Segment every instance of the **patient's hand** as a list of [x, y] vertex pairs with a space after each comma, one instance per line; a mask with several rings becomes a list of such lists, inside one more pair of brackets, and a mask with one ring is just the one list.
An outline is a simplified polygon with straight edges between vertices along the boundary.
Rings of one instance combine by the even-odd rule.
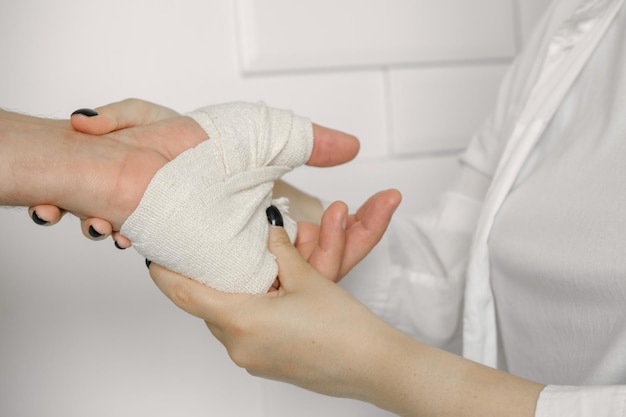
[[[202, 142], [206, 134], [198, 141], [188, 138], [185, 130], [179, 132], [171, 129], [185, 119], [163, 108], [134, 100], [102, 107], [97, 114], [83, 110], [73, 115], [74, 126], [93, 133], [109, 130], [114, 131], [103, 135], [102, 143], [116, 136], [121, 147], [129, 144], [135, 148], [125, 156], [117, 180], [126, 199], [116, 205], [117, 212], [135, 207], [137, 211], [126, 221], [132, 209], [120, 215], [91, 216], [83, 224], [83, 232], [91, 238], [100, 238], [112, 231], [117, 246], [124, 249], [131, 242], [119, 233], [121, 225], [143, 255], [219, 289], [236, 292], [256, 292], [266, 287], [268, 278], [274, 278], [275, 269], [253, 244], [263, 232], [244, 219], [223, 223], [231, 205], [251, 207], [236, 212], [244, 217], [257, 211], [258, 198], [270, 191], [263, 179], [275, 180], [286, 168], [304, 163], [323, 166], [344, 162], [355, 157], [359, 142], [352, 136], [315, 125], [311, 136], [311, 124], [279, 110], [268, 109], [262, 105], [232, 104], [208, 107], [193, 115], [212, 138], [159, 173], [159, 180], [144, 193], [153, 175], [164, 165], [183, 151]], [[339, 279], [364, 257], [381, 237], [400, 199], [396, 191], [388, 191], [372, 198], [356, 215], [348, 217], [345, 207], [340, 208], [340, 222], [332, 221], [345, 229], [345, 248], [330, 247], [326, 242], [324, 229], [304, 224], [299, 240], [302, 253], [316, 265], [340, 265], [332, 271], [324, 267], [321, 273], [334, 280]], [[234, 251], [241, 250], [241, 239], [254, 247], [255, 257], [233, 256], [246, 261], [223, 261]], [[218, 221], [216, 225], [197, 221], [205, 216], [207, 208]], [[244, 187], [241, 194], [224, 193], [225, 187]], [[245, 236], [236, 231], [244, 223], [253, 228]], [[319, 262], [332, 254], [342, 257], [331, 262]], [[146, 150], [159, 156], [158, 161], [146, 158]], [[46, 207], [34, 207], [38, 220]], [[251, 194], [252, 178], [260, 188]], [[262, 264], [264, 269], [239, 270]], [[247, 277], [255, 275], [255, 270], [260, 279], [251, 282]], [[339, 211], [331, 209], [324, 214], [326, 218]], [[201, 250], [208, 244], [213, 245], [211, 251]], [[263, 196], [262, 208], [270, 202]], [[162, 246], [167, 240], [170, 249], [165, 250]], [[137, 127], [133, 124], [151, 122]], [[76, 214], [81, 214], [75, 209], [69, 209]], [[172, 224], [181, 225], [172, 230]], [[141, 135], [145, 131], [151, 135]]]
[[[97, 135], [126, 136], [127, 130], [139, 134], [143, 132], [145, 136], [135, 136], [141, 146], [147, 149], [159, 150], [166, 158], [161, 160], [160, 166], [177, 156], [181, 152], [200, 143], [207, 136], [193, 120], [179, 116], [173, 110], [140, 100], [130, 99], [95, 109], [98, 115], [88, 116], [93, 113], [85, 110], [79, 111], [72, 116], [71, 123], [76, 130]], [[314, 138], [314, 148], [308, 164], [316, 166], [331, 166], [349, 161], [357, 154], [359, 147], [358, 140], [350, 135], [313, 124]], [[120, 222], [110, 222], [110, 216], [97, 217], [83, 217], [82, 226], [83, 233], [89, 238], [102, 239], [111, 233], [118, 248], [126, 248], [132, 243], [119, 233]], [[60, 220], [64, 211], [53, 205], [38, 205], [30, 208], [31, 217], [40, 223], [54, 224]], [[128, 164], [127, 177], [119, 178], [133, 182], [132, 177], [141, 176], [151, 178], [155, 171], [155, 164], [136, 163]], [[314, 198], [303, 199], [302, 207], [308, 206], [307, 213], [321, 213], [321, 207]], [[136, 197], [135, 205], [147, 185], [146, 181], [139, 181], [135, 187]]]
[[[80, 109], [73, 113], [70, 121], [73, 128], [77, 131], [101, 136], [97, 138], [85, 136], [96, 147], [106, 139], [113, 139], [118, 145], [131, 144], [136, 145], [134, 150], [126, 149], [125, 164], [125, 173], [118, 176], [121, 182], [134, 185], [126, 198], [130, 199], [131, 211], [126, 210], [120, 217], [101, 210], [98, 217], [80, 215], [82, 231], [85, 236], [91, 239], [100, 240], [112, 234], [117, 247], [121, 249], [129, 247], [131, 242], [119, 233], [119, 228], [122, 222], [137, 205], [149, 181], [159, 168], [185, 150], [195, 146], [206, 139], [207, 135], [196, 122], [168, 108], [137, 99], [129, 99], [108, 105], [95, 109]], [[69, 208], [46, 204], [30, 207], [29, 214], [37, 224], [52, 225], [58, 222]], [[121, 196], [111, 196], [111, 201], [117, 203]], [[119, 218], [112, 221], [112, 217]]]
[[[177, 116], [166, 118], [152, 124], [113, 131], [97, 138], [74, 130], [68, 120], [55, 120], [41, 118], [0, 110], [0, 139], [3, 151], [0, 160], [0, 175], [4, 180], [0, 189], [0, 204], [12, 206], [31, 206], [42, 203], [72, 212], [81, 219], [96, 218], [104, 219], [113, 228], [118, 228], [136, 207], [154, 174], [164, 165], [183, 151], [198, 144], [207, 139], [207, 135], [201, 127], [189, 117]], [[44, 207], [35, 218], [40, 223], [57, 219], [46, 217]]]
[[[131, 99], [116, 103], [97, 109], [97, 116], [84, 109], [72, 115], [71, 122], [73, 127], [84, 132], [102, 135], [98, 137], [83, 135], [82, 145], [88, 153], [91, 149], [96, 157], [93, 162], [93, 172], [76, 174], [94, 177], [99, 176], [98, 183], [115, 183], [104, 187], [107, 191], [93, 199], [84, 199], [85, 193], [68, 192], [67, 197], [57, 205], [48, 204], [31, 207], [29, 211], [32, 218], [40, 224], [53, 224], [59, 221], [65, 211], [70, 211], [81, 219], [83, 234], [92, 239], [102, 239], [112, 233], [118, 247], [123, 248], [130, 246], [130, 241], [119, 234], [119, 228], [124, 221], [137, 206], [147, 186], [154, 175], [161, 167], [185, 150], [193, 147], [207, 139], [207, 135], [197, 123], [190, 118], [179, 115], [172, 110], [143, 101]], [[118, 171], [113, 170], [107, 174], [96, 170], [102, 164], [109, 163], [107, 159], [118, 158]], [[104, 148], [110, 149], [104, 154]], [[92, 201], [77, 201], [80, 199]]]

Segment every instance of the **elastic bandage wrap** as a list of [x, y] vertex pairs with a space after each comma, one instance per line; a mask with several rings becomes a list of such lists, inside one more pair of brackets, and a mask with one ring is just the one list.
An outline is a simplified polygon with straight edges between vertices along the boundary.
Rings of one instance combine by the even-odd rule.
[[184, 152], [160, 169], [150, 182], [137, 208], [122, 225], [121, 233], [130, 239], [137, 251], [151, 261], [221, 291], [235, 293], [262, 293], [269, 289], [277, 276], [278, 268], [274, 257], [267, 248], [269, 225], [265, 211], [272, 203], [279, 208], [283, 216], [284, 226], [292, 242], [296, 239], [297, 225], [288, 215], [286, 198], [272, 200], [273, 183], [288, 171], [307, 162], [313, 149], [313, 135], [311, 122], [288, 111], [271, 108], [261, 103], [228, 103], [203, 108], [189, 114], [206, 132], [209, 138], [194, 148]]

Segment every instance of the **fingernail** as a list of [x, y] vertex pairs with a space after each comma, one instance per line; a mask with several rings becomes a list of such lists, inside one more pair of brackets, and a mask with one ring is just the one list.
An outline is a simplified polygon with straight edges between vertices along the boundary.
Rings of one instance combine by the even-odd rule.
[[37, 224], [40, 225], [47, 225], [50, 223], [40, 218], [36, 212], [37, 211], [33, 211], [32, 216], [31, 216], [33, 221]]
[[149, 269], [152, 262], [153, 261], [151, 261], [146, 258], [145, 261], [146, 267]]
[[115, 242], [114, 240], [114, 244], [116, 248], [121, 250], [125, 250], [126, 248], [121, 247], [116, 240]]
[[272, 205], [266, 210], [266, 214], [269, 222], [272, 226], [279, 227], [284, 227], [283, 220], [282, 216], [280, 212], [276, 207]]
[[90, 117], [98, 116], [99, 114], [98, 112], [92, 109], [86, 108], [82, 108], [75, 111], [71, 114], [72, 116], [78, 114]]
[[93, 226], [90, 226], [88, 231], [90, 236], [97, 239], [98, 238], [102, 237], [103, 235], [97, 231], [95, 229]]

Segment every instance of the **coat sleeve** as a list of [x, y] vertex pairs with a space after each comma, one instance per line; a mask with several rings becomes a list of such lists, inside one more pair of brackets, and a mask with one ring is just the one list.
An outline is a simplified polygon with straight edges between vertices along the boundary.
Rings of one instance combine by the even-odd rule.
[[579, 387], [571, 386], [560, 386], [550, 385], [545, 387], [540, 396], [535, 413], [535, 417], [621, 417], [626, 415], [626, 386], [621, 385], [607, 386], [583, 386]]

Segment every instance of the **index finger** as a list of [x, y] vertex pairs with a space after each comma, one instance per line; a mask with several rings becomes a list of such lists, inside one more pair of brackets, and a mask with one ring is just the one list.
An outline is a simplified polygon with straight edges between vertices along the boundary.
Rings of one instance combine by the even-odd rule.
[[175, 111], [166, 107], [138, 99], [126, 99], [122, 101], [109, 104], [96, 109], [96, 114], [87, 117], [85, 113], [78, 110], [72, 115], [71, 120], [72, 125], [75, 130], [85, 133], [100, 135], [126, 128], [143, 125], [166, 119], [179, 115]]

